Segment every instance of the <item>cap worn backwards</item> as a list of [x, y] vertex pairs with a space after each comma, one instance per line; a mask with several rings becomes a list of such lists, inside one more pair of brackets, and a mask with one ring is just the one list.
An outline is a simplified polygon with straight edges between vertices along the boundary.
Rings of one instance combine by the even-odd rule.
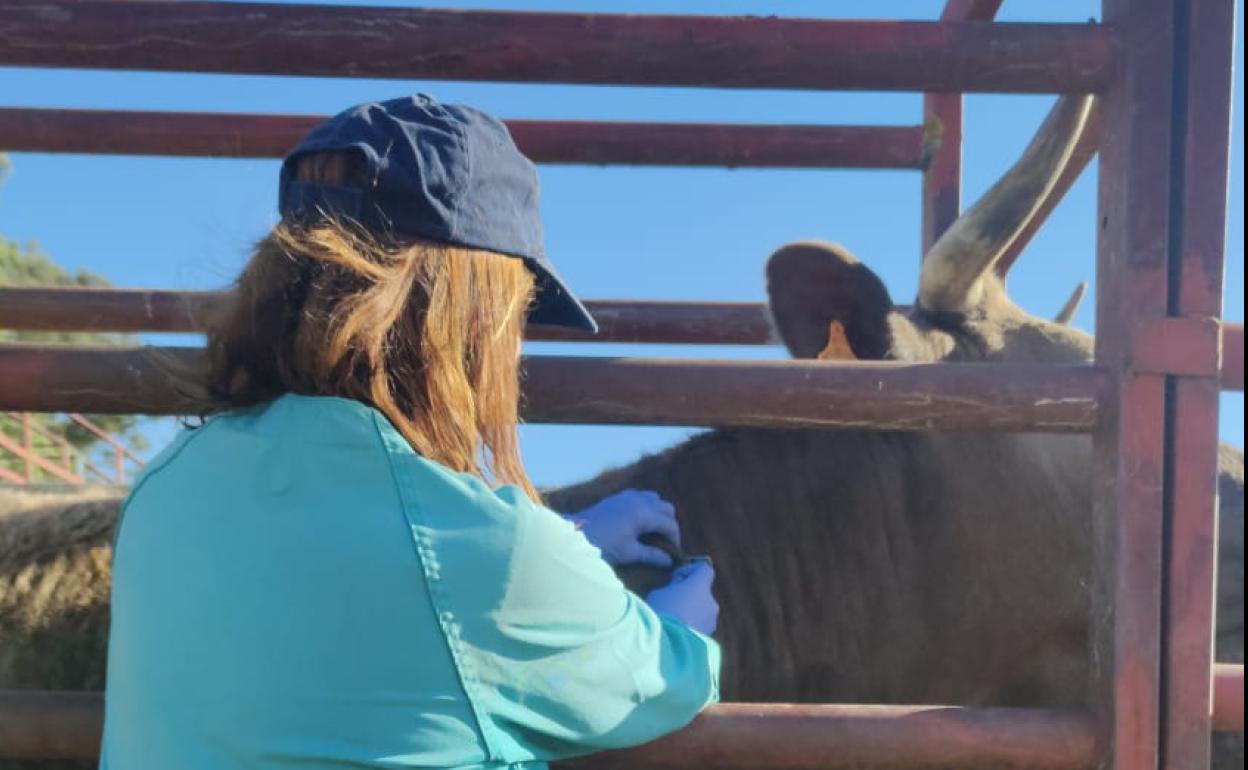
[[[313, 129], [284, 160], [280, 176], [279, 209], [285, 221], [308, 222], [330, 216], [346, 217], [373, 231], [423, 237], [434, 241], [490, 251], [523, 260], [536, 277], [537, 294], [529, 321], [596, 331], [596, 323], [558, 275], [545, 253], [539, 207], [539, 186], [535, 166], [517, 149], [504, 123], [471, 107], [441, 104], [430, 96], [421, 95], [359, 105], [341, 112]], [[335, 186], [295, 179], [295, 162], [304, 155], [325, 151], [354, 151], [363, 159], [367, 177], [360, 187]]]

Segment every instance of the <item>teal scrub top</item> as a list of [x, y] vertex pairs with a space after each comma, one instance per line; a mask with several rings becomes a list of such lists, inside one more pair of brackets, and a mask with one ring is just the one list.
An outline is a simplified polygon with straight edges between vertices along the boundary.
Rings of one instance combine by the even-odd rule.
[[546, 761], [645, 742], [682, 727], [718, 696], [719, 649], [713, 640], [655, 612], [622, 585], [596, 549], [568, 522], [511, 487], [495, 488], [418, 456], [379, 411], [348, 399], [288, 395], [260, 408], [221, 415], [183, 434], [146, 469], [125, 504], [115, 551], [102, 767], [110, 770], [257, 768], [541, 768]]

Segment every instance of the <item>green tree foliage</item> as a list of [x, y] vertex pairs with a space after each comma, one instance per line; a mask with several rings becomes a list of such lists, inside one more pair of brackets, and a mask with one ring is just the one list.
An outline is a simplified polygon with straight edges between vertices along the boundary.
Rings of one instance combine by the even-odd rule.
[[[78, 287], [106, 287], [111, 285], [103, 276], [83, 270], [72, 273], [57, 264], [34, 243], [21, 244], [0, 234], [0, 285]], [[103, 344], [122, 344], [135, 341], [133, 336], [84, 332], [37, 332], [0, 329], [0, 342]], [[101, 451], [99, 438], [64, 415], [41, 414], [35, 416], [35, 424], [49, 433], [63, 438], [74, 448], [89, 458]], [[139, 418], [123, 415], [85, 415], [88, 419], [136, 451], [145, 447], [142, 435], [136, 430]], [[18, 420], [0, 412], [0, 434], [21, 443], [23, 431]], [[61, 449], [54, 442], [36, 434], [34, 442], [40, 454], [61, 465]], [[0, 466], [21, 474], [25, 462], [0, 449]], [[0, 184], [10, 167], [9, 161], [0, 153]], [[55, 480], [48, 473], [39, 472], [38, 480]], [[112, 467], [100, 457], [102, 467]]]

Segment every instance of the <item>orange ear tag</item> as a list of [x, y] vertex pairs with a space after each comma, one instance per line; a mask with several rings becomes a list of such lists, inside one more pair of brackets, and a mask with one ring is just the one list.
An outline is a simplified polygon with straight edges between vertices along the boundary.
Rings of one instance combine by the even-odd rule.
[[858, 360], [848, 340], [843, 324], [838, 319], [833, 319], [829, 326], [828, 342], [815, 358], [821, 360]]

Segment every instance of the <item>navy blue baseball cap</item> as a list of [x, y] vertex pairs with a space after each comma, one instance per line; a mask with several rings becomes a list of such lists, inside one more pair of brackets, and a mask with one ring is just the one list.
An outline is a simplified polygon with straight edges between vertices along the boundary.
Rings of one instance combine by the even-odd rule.
[[[437, 242], [487, 250], [523, 260], [536, 277], [536, 300], [528, 318], [531, 322], [598, 331], [592, 316], [569, 290], [545, 254], [539, 208], [539, 185], [535, 167], [517, 148], [503, 122], [468, 106], [441, 104], [429, 95], [419, 95], [352, 107], [314, 128], [284, 160], [280, 176], [279, 209], [285, 221], [307, 222], [330, 216], [346, 217], [375, 232], [422, 237]], [[367, 181], [357, 188], [298, 181], [294, 175], [295, 161], [306, 154], [326, 151], [356, 151], [366, 165]]]

